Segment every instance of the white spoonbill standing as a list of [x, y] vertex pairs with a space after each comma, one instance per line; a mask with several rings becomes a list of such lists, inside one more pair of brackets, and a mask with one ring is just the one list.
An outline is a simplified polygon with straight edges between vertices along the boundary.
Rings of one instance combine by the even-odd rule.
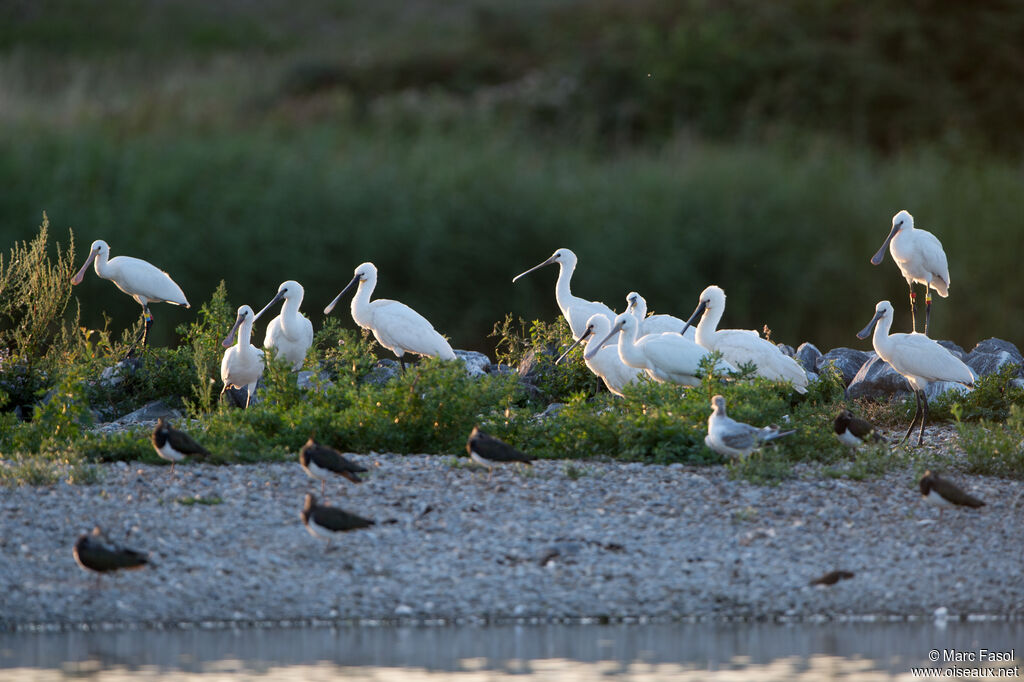
[[428, 320], [405, 304], [389, 299], [380, 299], [369, 301], [377, 282], [377, 268], [367, 261], [356, 268], [352, 279], [323, 311], [329, 315], [340, 299], [354, 284], [359, 284], [351, 303], [351, 312], [353, 319], [360, 327], [370, 330], [380, 345], [392, 351], [399, 358], [403, 371], [405, 367], [404, 356], [406, 352], [448, 360], [456, 359], [454, 352], [444, 337], [435, 330]]
[[795, 430], [781, 432], [777, 426], [771, 426], [760, 428], [734, 420], [727, 416], [725, 398], [721, 395], [717, 395], [712, 398], [711, 404], [713, 409], [708, 421], [708, 433], [705, 439], [705, 444], [717, 453], [731, 458], [744, 457], [763, 444], [794, 433]]
[[796, 361], [783, 353], [779, 348], [769, 341], [760, 337], [757, 332], [750, 330], [716, 330], [724, 312], [726, 296], [720, 287], [712, 284], [701, 293], [698, 306], [684, 325], [688, 328], [700, 316], [695, 335], [696, 343], [710, 351], [719, 351], [727, 361], [737, 366], [750, 362], [757, 366], [757, 374], [771, 380], [790, 382], [798, 393], [806, 393], [808, 381], [806, 373]]
[[300, 370], [313, 340], [313, 327], [308, 318], [299, 312], [304, 295], [304, 289], [298, 282], [290, 280], [282, 283], [277, 293], [265, 307], [254, 316], [258, 320], [267, 310], [279, 301], [284, 300], [281, 313], [269, 323], [265, 336], [263, 346], [267, 350], [274, 349], [278, 355], [291, 363], [293, 370]]
[[584, 355], [585, 364], [596, 375], [600, 377], [610, 392], [623, 397], [623, 388], [637, 380], [642, 370], [625, 364], [620, 357], [617, 345], [600, 345], [597, 339], [610, 338], [612, 324], [604, 314], [594, 314], [588, 320], [586, 329], [579, 339], [556, 360], [556, 365], [563, 359], [579, 344], [586, 343], [588, 351], [592, 345], [598, 349], [593, 356]]
[[71, 279], [72, 286], [81, 283], [90, 264], [95, 262], [94, 270], [99, 277], [112, 281], [120, 290], [134, 298], [143, 308], [144, 327], [132, 347], [140, 341], [145, 345], [148, 332], [153, 322], [153, 317], [148, 307], [149, 303], [158, 302], [171, 303], [189, 308], [190, 306], [182, 290], [167, 273], [146, 261], [128, 256], [109, 257], [109, 246], [104, 240], [96, 240], [91, 245], [89, 255], [83, 266]]
[[883, 244], [871, 259], [872, 265], [879, 265], [883, 259], [886, 246], [888, 246], [891, 254], [908, 284], [912, 316], [912, 330], [916, 333], [916, 295], [913, 289], [915, 281], [926, 286], [926, 311], [925, 332], [927, 336], [930, 318], [931, 290], [934, 289], [942, 297], [947, 297], [950, 280], [947, 258], [939, 239], [929, 231], [914, 228], [914, 219], [908, 211], [902, 210], [893, 217], [891, 231]]
[[671, 315], [659, 314], [647, 316], [647, 302], [638, 292], [631, 292], [626, 296], [627, 311], [632, 313], [637, 319], [640, 324], [639, 329], [639, 336], [660, 333], [680, 333], [686, 328], [685, 336], [693, 342], [695, 339], [695, 330], [691, 327], [687, 327], [684, 321]]
[[616, 317], [614, 311], [603, 303], [596, 301], [588, 301], [573, 295], [570, 289], [570, 282], [577, 263], [577, 257], [574, 252], [566, 248], [559, 248], [548, 259], [513, 278], [513, 283], [528, 274], [545, 266], [557, 263], [559, 267], [559, 273], [556, 283], [555, 292], [557, 304], [570, 327], [573, 338], [578, 339], [583, 335], [590, 317], [594, 314], [601, 314], [607, 317], [610, 322]]
[[[623, 363], [632, 367], [644, 370], [655, 380], [689, 386], [700, 386], [700, 361], [710, 353], [677, 332], [647, 335], [638, 339], [638, 322], [632, 313], [624, 312], [616, 317], [609, 333], [597, 345], [589, 344], [584, 358], [596, 355], [602, 345], [616, 334], [620, 334], [618, 341], [618, 353]], [[718, 370], [735, 371], [735, 367], [721, 360], [715, 365]]]
[[[236, 320], [229, 333], [222, 343], [226, 350], [223, 356], [221, 367], [221, 377], [224, 385], [221, 393], [230, 388], [246, 388], [247, 392], [246, 408], [250, 404], [256, 385], [264, 370], [264, 352], [250, 343], [254, 316], [252, 308], [246, 304], [238, 307]], [[232, 344], [237, 332], [237, 344]]]
[[905, 377], [915, 392], [917, 407], [914, 418], [902, 442], [909, 438], [920, 415], [921, 421], [918, 445], [923, 444], [923, 431], [928, 412], [927, 397], [923, 390], [933, 381], [950, 381], [972, 386], [976, 379], [970, 368], [939, 343], [920, 333], [904, 333], [890, 334], [893, 317], [893, 307], [889, 301], [880, 301], [876, 306], [875, 313], [866, 327], [857, 333], [858, 338], [865, 339], [873, 330], [872, 343], [877, 355]]

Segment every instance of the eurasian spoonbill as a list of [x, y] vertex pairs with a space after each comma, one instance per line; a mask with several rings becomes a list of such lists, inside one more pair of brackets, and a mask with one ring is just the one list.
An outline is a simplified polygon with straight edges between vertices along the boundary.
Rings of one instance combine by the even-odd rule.
[[267, 350], [275, 349], [277, 355], [292, 363], [293, 370], [300, 370], [313, 340], [313, 327], [308, 318], [299, 311], [304, 295], [304, 289], [298, 282], [290, 280], [282, 283], [277, 293], [265, 307], [254, 316], [258, 320], [268, 309], [279, 301], [284, 300], [281, 313], [268, 324], [263, 346]]
[[[637, 319], [640, 324], [639, 329], [639, 336], [661, 333], [680, 333], [686, 326], [684, 321], [676, 317], [665, 314], [659, 314], [647, 316], [647, 302], [638, 292], [631, 292], [626, 296], [627, 311], [632, 313]], [[695, 342], [695, 331], [692, 327], [686, 329], [685, 337]]]
[[920, 333], [904, 333], [890, 334], [893, 317], [893, 307], [889, 301], [880, 301], [876, 306], [875, 313], [866, 327], [857, 333], [858, 338], [865, 339], [874, 330], [872, 341], [875, 352], [883, 360], [891, 365], [895, 371], [904, 376], [915, 393], [917, 401], [917, 410], [909, 429], [901, 442], [907, 441], [920, 415], [921, 423], [918, 445], [923, 444], [923, 431], [928, 412], [928, 402], [924, 390], [929, 383], [936, 381], [950, 381], [972, 386], [975, 378], [970, 368], [939, 343]]
[[494, 464], [505, 463], [513, 463], [531, 466], [534, 457], [520, 451], [514, 447], [474, 426], [468, 438], [466, 448], [473, 461], [489, 469], [488, 481], [493, 475]]
[[98, 276], [111, 281], [123, 292], [131, 296], [143, 309], [144, 326], [133, 345], [141, 340], [143, 347], [154, 318], [147, 305], [154, 302], [165, 302], [190, 308], [190, 306], [182, 290], [167, 273], [146, 261], [128, 256], [109, 257], [109, 246], [104, 240], [97, 240], [92, 243], [89, 256], [82, 267], [71, 279], [72, 286], [81, 283], [90, 264], [95, 262], [94, 270]]
[[720, 287], [713, 285], [708, 287], [701, 293], [698, 306], [685, 324], [684, 332], [699, 316], [695, 338], [697, 344], [709, 350], [721, 352], [725, 360], [737, 366], [750, 362], [757, 366], [757, 374], [772, 380], [790, 382], [798, 393], [806, 393], [808, 381], [805, 371], [794, 359], [784, 354], [776, 345], [761, 337], [755, 330], [716, 330], [725, 309], [726, 296]]
[[574, 252], [566, 248], [559, 248], [548, 259], [513, 278], [513, 282], [536, 270], [548, 265], [557, 263], [560, 267], [555, 289], [556, 301], [564, 317], [569, 325], [574, 339], [579, 339], [586, 329], [587, 321], [594, 314], [604, 314], [610, 321], [616, 317], [614, 311], [604, 304], [597, 301], [588, 301], [573, 295], [570, 289], [570, 282], [577, 263], [577, 257]]
[[[226, 350], [223, 356], [221, 367], [221, 376], [223, 384], [222, 394], [228, 388], [246, 388], [247, 392], [246, 408], [248, 407], [264, 369], [264, 352], [250, 343], [254, 316], [253, 310], [247, 304], [238, 307], [236, 320], [229, 333], [222, 343]], [[232, 345], [237, 332], [237, 344]]]
[[173, 476], [175, 464], [187, 457], [206, 457], [211, 454], [186, 433], [173, 427], [164, 418], [160, 416], [152, 434], [151, 439], [155, 450], [160, 457], [171, 462], [171, 475]]
[[871, 259], [873, 266], [882, 262], [886, 245], [908, 284], [912, 315], [912, 331], [916, 332], [916, 295], [912, 287], [915, 281], [926, 286], [926, 320], [924, 334], [928, 333], [932, 298], [930, 290], [934, 289], [941, 297], [947, 297], [950, 280], [947, 258], [939, 239], [929, 231], [914, 228], [914, 219], [908, 211], [902, 209], [893, 217], [891, 231], [883, 244]]
[[321, 480], [322, 486], [322, 495], [325, 495], [325, 482], [332, 475], [338, 475], [356, 484], [363, 482], [357, 475], [368, 471], [366, 468], [347, 459], [337, 449], [319, 443], [311, 436], [299, 451], [299, 461], [304, 471], [311, 477]]
[[357, 325], [371, 331], [380, 345], [392, 351], [399, 358], [403, 371], [405, 368], [404, 356], [405, 352], [448, 360], [457, 359], [449, 344], [424, 317], [405, 304], [389, 299], [378, 299], [371, 302], [370, 297], [377, 283], [377, 270], [373, 263], [365, 262], [355, 269], [353, 278], [323, 311], [329, 315], [340, 299], [353, 285], [359, 284], [351, 303], [351, 314]]
[[782, 431], [776, 426], [759, 428], [734, 420], [727, 416], [725, 398], [721, 395], [715, 395], [711, 402], [713, 410], [708, 420], [708, 433], [705, 439], [705, 444], [717, 453], [731, 458], [746, 457], [749, 453], [763, 444], [794, 433], [796, 430]]
[[593, 356], [584, 355], [585, 364], [596, 375], [600, 377], [610, 392], [623, 397], [623, 388], [637, 380], [643, 370], [627, 365], [620, 358], [617, 344], [599, 345], [597, 339], [610, 338], [612, 323], [605, 315], [599, 313], [591, 316], [583, 333], [556, 361], [556, 365], [563, 359], [579, 344], [586, 343], [589, 351], [591, 342], [598, 350]]

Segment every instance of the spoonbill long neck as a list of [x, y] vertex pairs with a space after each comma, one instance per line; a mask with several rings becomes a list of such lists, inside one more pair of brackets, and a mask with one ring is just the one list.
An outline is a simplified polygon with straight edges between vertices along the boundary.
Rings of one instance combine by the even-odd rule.
[[109, 265], [109, 254], [106, 252], [101, 250], [96, 255], [94, 261], [94, 270], [99, 277], [110, 280], [117, 274], [116, 269]]
[[724, 306], [720, 305], [716, 305], [706, 309], [698, 323], [695, 334], [695, 339], [698, 344], [706, 348], [712, 347], [712, 338], [717, 329], [724, 312]]
[[648, 365], [647, 359], [641, 350], [637, 345], [638, 329], [636, 324], [630, 324], [622, 328], [619, 334], [618, 345], [619, 356], [623, 363], [634, 368], [646, 368]]
[[291, 334], [291, 328], [300, 318], [299, 310], [302, 300], [300, 296], [286, 298], [282, 307], [281, 318], [286, 330]]
[[888, 362], [888, 358], [891, 357], [892, 344], [893, 340], [890, 336], [890, 332], [892, 321], [892, 314], [886, 314], [877, 321], [872, 338], [874, 348], [878, 355]]
[[576, 265], [575, 262], [568, 263], [564, 262], [559, 262], [559, 274], [556, 283], [556, 301], [565, 316], [575, 297], [572, 294], [570, 288], [570, 282]]
[[351, 311], [353, 319], [361, 326], [367, 327], [371, 321], [367, 319], [369, 311], [370, 298], [376, 284], [376, 277], [368, 277], [359, 281], [356, 292], [352, 299], [351, 306]]
[[242, 348], [247, 348], [251, 343], [251, 334], [253, 325], [253, 321], [250, 319], [246, 319], [240, 326], [238, 332], [238, 340], [237, 344]]

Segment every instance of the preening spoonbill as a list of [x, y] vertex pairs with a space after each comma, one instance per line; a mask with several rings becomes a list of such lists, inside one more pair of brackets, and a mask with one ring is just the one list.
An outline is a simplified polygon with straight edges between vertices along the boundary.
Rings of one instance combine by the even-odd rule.
[[337, 450], [329, 446], [317, 443], [312, 435], [300, 450], [299, 457], [300, 463], [305, 472], [311, 477], [321, 479], [322, 487], [322, 495], [324, 495], [326, 479], [333, 475], [339, 475], [356, 484], [363, 482], [357, 475], [369, 470], [347, 459]]
[[695, 337], [697, 344], [709, 350], [720, 352], [726, 361], [737, 366], [744, 363], [754, 363], [757, 367], [757, 374], [772, 380], [790, 382], [798, 393], [806, 393], [808, 381], [807, 376], [800, 364], [785, 354], [771, 342], [760, 337], [757, 332], [750, 330], [716, 330], [724, 312], [726, 296], [720, 287], [713, 285], [708, 287], [701, 293], [698, 306], [685, 324], [688, 329], [699, 316]]
[[886, 441], [868, 421], [855, 417], [848, 409], [842, 409], [835, 418], [833, 424], [833, 431], [839, 441], [846, 446], [856, 448], [867, 443], [875, 443]]
[[557, 263], [559, 267], [559, 273], [556, 283], [555, 291], [557, 304], [569, 325], [574, 339], [578, 339], [585, 331], [588, 319], [594, 314], [604, 314], [610, 321], [616, 317], [614, 311], [604, 304], [597, 301], [587, 301], [572, 294], [570, 288], [570, 282], [577, 263], [577, 256], [568, 248], [559, 248], [548, 259], [513, 278], [513, 283], [524, 276], [538, 269], [548, 265]]
[[[616, 317], [609, 333], [596, 344], [589, 344], [584, 357], [592, 357], [597, 354], [603, 344], [619, 333], [618, 350], [621, 361], [625, 364], [646, 371], [654, 380], [690, 386], [700, 386], [700, 361], [710, 353], [677, 332], [647, 335], [638, 339], [638, 322], [632, 313], [624, 312]], [[717, 370], [735, 371], [734, 367], [721, 359], [716, 365]]]
[[467, 441], [466, 449], [473, 461], [489, 469], [488, 481], [493, 474], [493, 468], [495, 464], [504, 463], [514, 463], [532, 466], [533, 456], [524, 453], [503, 441], [480, 430], [478, 426], [474, 426]]
[[334, 535], [375, 525], [375, 521], [360, 516], [337, 508], [325, 505], [318, 505], [315, 496], [307, 493], [304, 500], [304, 505], [300, 515], [309, 533], [314, 537], [328, 540], [324, 552], [329, 551], [331, 539]]
[[[226, 350], [223, 356], [221, 367], [221, 377], [224, 385], [221, 394], [228, 388], [246, 388], [247, 392], [246, 408], [248, 407], [256, 388], [256, 385], [264, 370], [264, 352], [250, 343], [254, 315], [253, 310], [247, 304], [238, 307], [236, 320], [228, 335], [222, 343]], [[237, 332], [237, 344], [232, 344]]]
[[424, 317], [406, 305], [390, 299], [378, 299], [371, 302], [370, 298], [377, 282], [377, 268], [367, 261], [356, 268], [352, 279], [323, 311], [329, 315], [340, 299], [354, 284], [359, 284], [351, 303], [351, 312], [353, 319], [360, 327], [370, 330], [380, 345], [392, 351], [399, 358], [403, 371], [405, 368], [404, 356], [406, 352], [448, 360], [457, 359], [449, 344]]
[[259, 319], [268, 309], [279, 301], [284, 300], [281, 313], [269, 323], [265, 336], [263, 346], [267, 350], [274, 349], [278, 355], [291, 363], [293, 370], [301, 369], [307, 352], [312, 344], [313, 336], [313, 327], [308, 318], [299, 312], [305, 291], [298, 282], [290, 280], [282, 283], [277, 293], [265, 307], [254, 318]]
[[[626, 296], [627, 311], [632, 313], [637, 319], [640, 324], [639, 329], [639, 336], [660, 333], [680, 333], [686, 326], [684, 321], [671, 315], [659, 314], [647, 316], [647, 302], [638, 292], [631, 292]], [[685, 335], [690, 341], [695, 341], [695, 330], [691, 327], [687, 327]]]
[[921, 427], [918, 444], [923, 444], [923, 430], [928, 412], [928, 402], [924, 390], [930, 382], [937, 381], [957, 382], [969, 386], [973, 385], [975, 378], [970, 368], [939, 343], [920, 333], [906, 333], [890, 334], [893, 317], [893, 307], [889, 301], [880, 301], [876, 306], [875, 313], [866, 327], [856, 335], [863, 340], [874, 330], [872, 341], [875, 352], [905, 378], [914, 390], [917, 401], [917, 410], [903, 441], [908, 439], [920, 415]]
[[912, 287], [915, 281], [926, 286], [926, 315], [925, 332], [927, 336], [930, 318], [931, 290], [934, 289], [941, 297], [947, 297], [950, 280], [947, 258], [939, 239], [929, 232], [915, 228], [913, 216], [907, 210], [901, 210], [893, 217], [891, 231], [883, 244], [871, 259], [873, 266], [882, 263], [886, 246], [888, 246], [891, 254], [908, 284], [912, 315], [912, 330], [916, 333], [916, 295]]
[[974, 508], [985, 506], [985, 502], [969, 494], [953, 483], [927, 470], [919, 482], [920, 491], [924, 499], [930, 503], [939, 507], [941, 511], [944, 507], [963, 506]]
[[750, 452], [763, 444], [794, 433], [796, 430], [782, 431], [776, 426], [759, 428], [734, 420], [727, 416], [725, 398], [721, 395], [717, 395], [712, 398], [711, 404], [713, 409], [708, 421], [708, 432], [704, 443], [715, 452], [731, 458], [747, 456]]
[[593, 356], [584, 355], [585, 364], [594, 374], [600, 377], [610, 392], [623, 397], [623, 388], [637, 380], [642, 370], [625, 364], [620, 357], [617, 345], [598, 345], [598, 339], [610, 338], [611, 322], [604, 314], [594, 314], [589, 319], [583, 333], [566, 352], [555, 361], [557, 365], [564, 357], [579, 344], [586, 343], [588, 351], [592, 346], [598, 349]]
[[111, 281], [123, 292], [133, 297], [143, 308], [144, 326], [136, 343], [140, 340], [145, 345], [148, 332], [153, 322], [153, 317], [148, 307], [149, 303], [158, 302], [171, 303], [189, 308], [190, 305], [181, 289], [168, 274], [146, 261], [128, 256], [109, 257], [109, 246], [104, 240], [97, 240], [92, 243], [89, 256], [82, 267], [71, 279], [72, 286], [81, 283], [90, 264], [95, 261], [95, 271], [98, 276]]
[[160, 416], [151, 437], [152, 443], [158, 455], [162, 458], [171, 462], [171, 474], [173, 475], [175, 463], [183, 460], [186, 456], [195, 457], [206, 457], [211, 454], [186, 433], [178, 429], [173, 428], [164, 418]]

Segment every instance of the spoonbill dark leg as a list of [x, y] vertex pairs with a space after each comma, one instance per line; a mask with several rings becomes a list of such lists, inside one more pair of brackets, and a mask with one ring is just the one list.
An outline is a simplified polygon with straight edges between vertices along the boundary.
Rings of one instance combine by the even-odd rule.
[[901, 442], [906, 442], [913, 430], [922, 411], [921, 404], [921, 393], [915, 389], [915, 397], [917, 402], [915, 414], [911, 424], [907, 432]]
[[927, 397], [922, 390], [921, 393], [921, 397], [923, 409], [919, 434], [918, 446], [923, 445], [923, 432], [928, 413], [928, 402]]
[[404, 354], [400, 356], [399, 355], [400, 366], [403, 373], [406, 371], [406, 363], [404, 358]]
[[916, 294], [913, 290], [913, 284], [912, 281], [909, 285], [910, 289], [909, 295], [911, 307], [912, 319], [912, 331], [916, 333]]
[[926, 295], [925, 299], [926, 305], [926, 310], [925, 335], [929, 334], [928, 333], [930, 318], [930, 313], [932, 301], [932, 297], [931, 290], [930, 286], [926, 286]]
[[142, 317], [144, 325], [130, 346], [124, 358], [126, 360], [132, 356], [140, 343], [144, 347], [146, 346], [148, 333], [149, 329], [152, 325], [154, 319], [146, 304], [143, 308], [143, 313]]

